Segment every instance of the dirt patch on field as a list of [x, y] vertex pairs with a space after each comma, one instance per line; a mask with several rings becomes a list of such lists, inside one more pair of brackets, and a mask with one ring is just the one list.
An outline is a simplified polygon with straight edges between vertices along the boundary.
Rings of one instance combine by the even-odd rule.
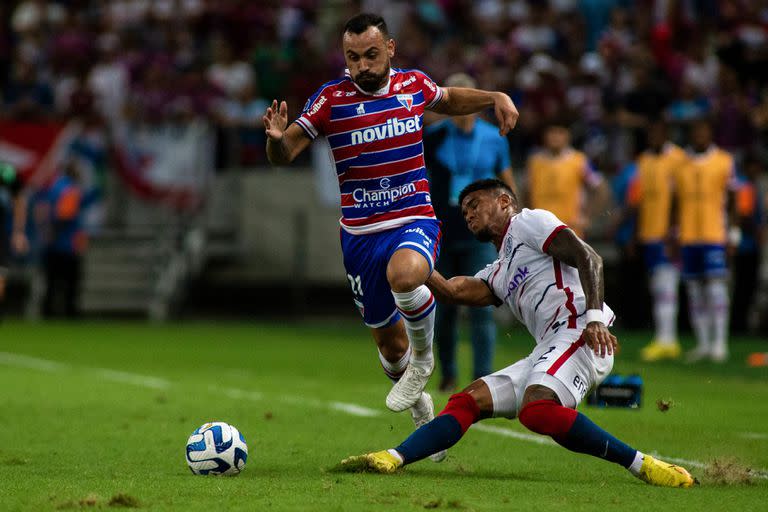
[[756, 474], [754, 470], [741, 463], [734, 458], [719, 458], [713, 460], [704, 471], [704, 475], [708, 483], [719, 485], [750, 485], [755, 483]]

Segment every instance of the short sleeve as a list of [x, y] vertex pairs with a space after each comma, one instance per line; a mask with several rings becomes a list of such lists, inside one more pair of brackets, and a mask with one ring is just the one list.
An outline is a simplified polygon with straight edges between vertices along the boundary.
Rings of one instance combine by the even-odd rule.
[[329, 92], [327, 84], [312, 95], [305, 104], [301, 114], [295, 121], [305, 132], [309, 138], [313, 140], [320, 135], [324, 134], [327, 121], [330, 117]]
[[517, 237], [524, 243], [529, 246], [546, 254], [549, 246], [556, 235], [561, 231], [567, 228], [567, 225], [552, 213], [546, 210], [538, 209], [531, 210], [525, 209], [519, 215], [515, 222], [515, 228]]
[[497, 145], [498, 149], [497, 164], [495, 171], [496, 174], [499, 174], [506, 169], [511, 168], [511, 157], [509, 143], [506, 137], [499, 136]]
[[504, 303], [496, 294], [493, 288], [493, 280], [501, 272], [502, 262], [498, 259], [493, 262], [494, 263], [489, 264], [484, 268], [477, 272], [474, 277], [483, 281], [488, 288], [495, 299], [497, 307]]
[[427, 109], [431, 108], [437, 104], [442, 99], [443, 95], [442, 88], [437, 85], [430, 77], [419, 70], [419, 75], [420, 83], [418, 84], [422, 91], [425, 103]]

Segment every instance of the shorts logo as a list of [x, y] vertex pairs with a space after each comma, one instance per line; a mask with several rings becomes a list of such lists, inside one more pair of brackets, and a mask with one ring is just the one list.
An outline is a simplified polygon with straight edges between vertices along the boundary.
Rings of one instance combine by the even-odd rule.
[[410, 111], [413, 105], [413, 99], [412, 95], [408, 94], [400, 94], [396, 96], [401, 105], [407, 109], [409, 111]]

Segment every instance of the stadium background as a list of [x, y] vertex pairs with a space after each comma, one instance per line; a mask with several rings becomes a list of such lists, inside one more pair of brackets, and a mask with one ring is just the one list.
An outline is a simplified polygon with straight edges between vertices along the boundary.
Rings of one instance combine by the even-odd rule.
[[[7, 442], [0, 446], [1, 510], [79, 509], [123, 505], [158, 510], [348, 510], [501, 509], [644, 510], [662, 505], [677, 510], [764, 510], [766, 501], [768, 368], [746, 368], [747, 353], [766, 352], [767, 266], [758, 282], [750, 335], [733, 335], [731, 360], [724, 364], [641, 363], [638, 350], [649, 340], [651, 324], [641, 266], [624, 251], [627, 231], [616, 226], [622, 202], [601, 205], [587, 236], [606, 260], [607, 299], [622, 316], [617, 331], [624, 347], [614, 370], [644, 378], [643, 406], [635, 410], [587, 407], [590, 418], [639, 445], [692, 468], [705, 485], [687, 492], [650, 487], [598, 461], [563, 452], [513, 422], [494, 420], [476, 426], [440, 467], [424, 463], [393, 477], [330, 474], [326, 469], [346, 455], [397, 444], [413, 427], [409, 417], [387, 413], [382, 402], [388, 385], [351, 299], [339, 252], [337, 186], [324, 149], [317, 144], [289, 168], [273, 169], [265, 162], [261, 116], [271, 98], [286, 98], [292, 119], [319, 84], [340, 75], [343, 66], [338, 34], [346, 18], [364, 9], [383, 14], [398, 44], [394, 66], [422, 68], [439, 82], [455, 71], [469, 72], [485, 88], [509, 91], [521, 112], [519, 126], [509, 135], [517, 181], [522, 182], [525, 158], [537, 145], [541, 127], [551, 118], [567, 119], [576, 143], [615, 186], [644, 139], [635, 122], [667, 112], [677, 141], [685, 144], [685, 122], [707, 114], [715, 120], [717, 142], [742, 159], [766, 159], [768, 11], [767, 1], [488, 0], [361, 1], [136, 0], [0, 1], [0, 159], [17, 165], [35, 196], [60, 172], [75, 168], [90, 202], [82, 214], [90, 240], [85, 257], [79, 321], [39, 321], [43, 294], [40, 235], [47, 227], [30, 204], [32, 252], [12, 261], [0, 357], [0, 417]], [[189, 432], [208, 420], [228, 420], [245, 434], [252, 454], [246, 471], [234, 480], [191, 478], [181, 452]], [[523, 358], [531, 347], [522, 328], [502, 324], [496, 364]], [[469, 346], [460, 348], [463, 383], [469, 378]], [[441, 409], [448, 395], [435, 393], [436, 408]], [[768, 189], [764, 170], [758, 186]]]
[[[324, 148], [317, 143], [289, 169], [268, 168], [260, 117], [271, 98], [286, 98], [292, 120], [319, 83], [339, 76], [344, 66], [339, 47], [339, 29], [349, 16], [364, 9], [383, 13], [398, 44], [394, 66], [423, 69], [439, 82], [453, 72], [469, 72], [482, 88], [508, 91], [521, 112], [519, 125], [509, 136], [517, 182], [524, 186], [525, 159], [538, 144], [542, 125], [555, 118], [569, 122], [575, 143], [616, 188], [621, 186], [623, 169], [644, 146], [643, 123], [662, 115], [672, 122], [674, 139], [685, 145], [686, 123], [708, 115], [714, 122], [716, 142], [742, 161], [749, 156], [765, 162], [768, 101], [765, 85], [768, 54], [768, 2], [727, 0], [647, 1], [615, 0], [362, 2], [157, 0], [4, 2], [0, 8], [0, 78], [3, 92], [0, 157], [19, 165], [33, 191], [70, 164], [77, 167], [85, 190], [93, 199], [83, 213], [91, 244], [85, 255], [80, 309], [86, 314], [137, 314], [160, 318], [208, 314], [269, 315], [280, 313], [352, 314], [337, 242], [337, 186]], [[586, 236], [606, 258], [608, 298], [616, 302], [626, 327], [647, 327], [650, 316], [638, 261], [625, 253], [629, 230], [619, 224], [623, 197], [614, 197], [613, 203], [598, 206]], [[42, 297], [38, 248], [15, 262], [11, 278], [11, 309], [36, 318]], [[753, 330], [766, 325], [766, 279], [761, 279], [749, 323]], [[760, 174], [759, 189], [766, 189], [765, 173]]]

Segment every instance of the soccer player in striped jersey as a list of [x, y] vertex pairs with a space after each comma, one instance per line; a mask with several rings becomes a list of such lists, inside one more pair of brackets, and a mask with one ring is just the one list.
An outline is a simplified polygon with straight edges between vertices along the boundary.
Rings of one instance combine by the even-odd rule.
[[458, 276], [448, 280], [435, 271], [427, 283], [440, 301], [471, 306], [506, 305], [535, 339], [536, 345], [529, 356], [508, 367], [477, 380], [461, 392], [451, 396], [444, 410], [436, 419], [421, 427], [396, 448], [348, 458], [341, 465], [350, 470], [368, 469], [386, 474], [436, 453], [443, 452], [458, 441], [475, 421], [492, 417], [516, 418], [533, 432], [549, 436], [566, 449], [598, 457], [623, 466], [635, 476], [651, 484], [672, 487], [691, 487], [695, 481], [685, 469], [656, 459], [625, 444], [575, 410], [590, 388], [600, 383], [611, 372], [617, 341], [608, 328], [616, 317], [603, 300], [602, 260], [597, 253], [550, 211], [520, 209], [514, 192], [498, 179], [474, 182], [461, 192], [459, 201], [468, 227], [480, 241], [492, 242], [498, 251], [498, 259], [474, 276]]
[[503, 136], [514, 127], [519, 113], [507, 94], [467, 88], [439, 87], [422, 71], [391, 68], [391, 60], [395, 54], [395, 41], [389, 37], [385, 21], [378, 15], [359, 14], [348, 21], [344, 29], [342, 43], [347, 70], [343, 78], [323, 84], [310, 98], [298, 119], [288, 126], [286, 103], [274, 101], [264, 116], [268, 159], [274, 164], [288, 164], [319, 135], [327, 136], [335, 162], [341, 193], [341, 240], [344, 263], [357, 307], [373, 334], [385, 372], [395, 383], [387, 397], [386, 404], [393, 412], [410, 409], [417, 426], [433, 417], [432, 399], [423, 390], [434, 368], [432, 349], [435, 299], [424, 283], [432, 272], [439, 252], [440, 229], [431, 204], [422, 146], [423, 113], [427, 109], [449, 115], [464, 115], [494, 108]]

